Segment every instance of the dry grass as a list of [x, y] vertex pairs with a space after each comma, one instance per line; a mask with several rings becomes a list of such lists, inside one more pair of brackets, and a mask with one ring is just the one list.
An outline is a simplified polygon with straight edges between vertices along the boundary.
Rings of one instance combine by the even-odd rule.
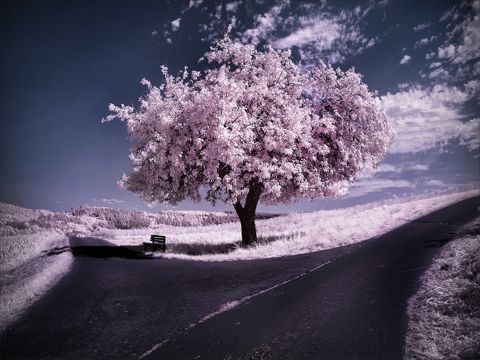
[[480, 359], [480, 353], [480, 218], [468, 226], [460, 237], [445, 247], [422, 278], [422, 284], [418, 292], [410, 301], [408, 310], [410, 319], [406, 342], [406, 358], [410, 360], [429, 360]]
[[426, 214], [464, 199], [478, 195], [478, 190], [463, 192], [436, 194], [408, 199], [398, 199], [334, 210], [292, 214], [256, 221], [257, 232], [261, 241], [253, 246], [247, 247], [238, 246], [241, 240], [241, 231], [239, 222], [198, 226], [179, 226], [165, 225], [154, 228], [121, 230], [117, 229], [100, 229], [92, 234], [118, 245], [136, 246], [149, 239], [150, 234], [161, 234], [167, 236], [167, 252], [154, 254], [161, 257], [208, 261], [220, 261], [243, 260], [277, 257], [312, 252], [355, 243], [376, 237]]
[[32, 256], [27, 260], [23, 259], [19, 266], [11, 267], [7, 270], [0, 270], [0, 333], [19, 316], [24, 310], [58, 281], [70, 268], [73, 261], [72, 255], [68, 252], [64, 252], [54, 256]]
[[258, 233], [261, 241], [253, 247], [241, 247], [240, 225], [235, 214], [227, 213], [187, 212], [163, 212], [159, 214], [101, 208], [83, 208], [65, 213], [26, 209], [0, 202], [0, 331], [25, 308], [58, 280], [69, 268], [72, 262], [71, 254], [57, 251], [67, 246], [67, 237], [72, 234], [81, 234], [85, 236], [100, 236], [119, 245], [138, 247], [153, 233], [167, 234], [167, 253], [160, 256], [208, 261], [243, 260], [265, 258], [304, 253], [358, 242], [384, 233], [415, 218], [452, 203], [478, 194], [478, 188], [451, 189], [442, 193], [430, 194], [409, 199], [398, 199], [342, 209], [303, 214], [294, 214], [278, 217], [262, 214], [257, 222]]

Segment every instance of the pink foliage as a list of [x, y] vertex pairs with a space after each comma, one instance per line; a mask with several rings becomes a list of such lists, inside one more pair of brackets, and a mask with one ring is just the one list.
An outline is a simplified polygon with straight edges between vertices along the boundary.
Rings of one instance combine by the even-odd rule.
[[233, 203], [245, 203], [247, 195], [253, 183], [261, 185], [261, 201], [268, 204], [284, 203], [303, 197], [309, 198], [331, 196], [343, 193], [359, 171], [374, 167], [384, 155], [392, 139], [392, 133], [379, 101], [362, 82], [360, 75], [351, 70], [344, 73], [325, 64], [311, 71], [304, 71], [290, 59], [290, 53], [269, 48], [262, 52], [249, 45], [234, 43], [226, 36], [212, 47], [200, 60], [210, 63], [210, 69], [201, 72], [184, 70], [177, 78], [169, 75], [166, 67], [161, 67], [166, 80], [158, 87], [142, 79], [149, 92], [140, 100], [139, 110], [129, 106], [110, 104], [109, 109], [113, 114], [106, 117], [106, 121], [116, 118], [127, 122], [129, 132], [134, 142], [131, 153], [133, 172], [120, 181], [126, 188], [141, 195], [148, 202], [177, 203], [187, 198], [201, 200], [200, 188], [207, 188], [207, 200], [214, 203], [218, 200]]

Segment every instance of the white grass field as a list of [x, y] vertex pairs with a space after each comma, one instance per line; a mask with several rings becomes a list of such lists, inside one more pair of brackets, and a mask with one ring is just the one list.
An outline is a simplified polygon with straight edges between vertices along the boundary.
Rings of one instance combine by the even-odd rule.
[[166, 225], [160, 225], [155, 228], [122, 230], [116, 229], [102, 229], [91, 234], [118, 245], [140, 245], [149, 239], [149, 235], [155, 233], [167, 236], [167, 253], [154, 253], [155, 256], [205, 261], [247, 260], [299, 254], [351, 244], [381, 235], [403, 224], [453, 203], [479, 194], [478, 189], [465, 191], [437, 193], [419, 197], [392, 200], [342, 209], [293, 214], [257, 221], [257, 231], [261, 240], [258, 245], [246, 248], [241, 246], [240, 224], [238, 222], [214, 225], [181, 227]]
[[406, 344], [406, 360], [418, 360], [477, 359], [480, 353], [480, 217], [462, 230], [457, 239], [446, 245], [423, 276], [420, 288], [415, 296], [410, 299], [408, 312], [409, 316], [409, 326]]
[[257, 259], [299, 254], [351, 244], [379, 236], [416, 218], [461, 200], [479, 195], [479, 187], [474, 188], [452, 189], [439, 193], [423, 195], [419, 197], [403, 198], [347, 208], [309, 213], [298, 213], [273, 217], [263, 214], [257, 221], [257, 229], [261, 242], [255, 246], [246, 248], [241, 246], [240, 226], [235, 214], [216, 212], [180, 212], [164, 211], [157, 214], [138, 211], [90, 207], [83, 207], [67, 212], [53, 212], [45, 210], [31, 210], [0, 202], [0, 331], [10, 324], [21, 312], [53, 285], [70, 269], [73, 259], [68, 249], [68, 237], [73, 236], [98, 237], [117, 245], [140, 246], [149, 239], [151, 233], [167, 235], [167, 253], [155, 252], [154, 256], [202, 261], [224, 261]]
[[69, 269], [74, 260], [70, 252], [64, 252], [54, 256], [48, 256], [47, 253], [53, 248], [57, 248], [68, 245], [68, 238], [60, 232], [50, 230], [44, 230], [33, 233], [20, 233], [13, 235], [1, 235], [0, 250], [0, 333], [9, 324], [13, 322], [29, 305], [58, 281]]

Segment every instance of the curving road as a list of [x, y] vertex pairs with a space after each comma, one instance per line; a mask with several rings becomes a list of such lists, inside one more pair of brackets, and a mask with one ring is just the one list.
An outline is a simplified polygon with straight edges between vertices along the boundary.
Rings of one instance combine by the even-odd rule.
[[456, 229], [479, 214], [480, 196], [453, 205], [405, 225], [383, 236], [351, 246], [308, 254], [267, 260], [208, 263], [144, 258], [141, 254], [94, 239], [71, 239], [71, 246], [76, 257], [72, 270], [53, 288], [30, 308], [20, 320], [4, 332], [0, 339], [0, 358], [5, 359], [93, 359], [108, 358], [133, 359], [402, 359], [407, 322], [406, 313], [407, 301], [417, 288], [419, 278], [441, 245], [452, 238]]

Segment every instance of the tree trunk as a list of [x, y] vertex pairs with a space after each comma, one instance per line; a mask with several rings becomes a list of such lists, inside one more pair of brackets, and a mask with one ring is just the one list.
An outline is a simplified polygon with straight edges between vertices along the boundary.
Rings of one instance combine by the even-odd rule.
[[255, 214], [245, 214], [241, 216], [239, 216], [241, 225], [242, 239], [242, 244], [245, 245], [250, 245], [257, 242], [257, 237], [255, 221]]
[[244, 207], [239, 201], [233, 205], [240, 220], [241, 225], [242, 237], [242, 244], [247, 246], [253, 244], [257, 242], [257, 236], [255, 222], [256, 207], [257, 207], [261, 194], [263, 190], [263, 185], [258, 183], [257, 181], [252, 181], [250, 185], [249, 193], [247, 195]]

